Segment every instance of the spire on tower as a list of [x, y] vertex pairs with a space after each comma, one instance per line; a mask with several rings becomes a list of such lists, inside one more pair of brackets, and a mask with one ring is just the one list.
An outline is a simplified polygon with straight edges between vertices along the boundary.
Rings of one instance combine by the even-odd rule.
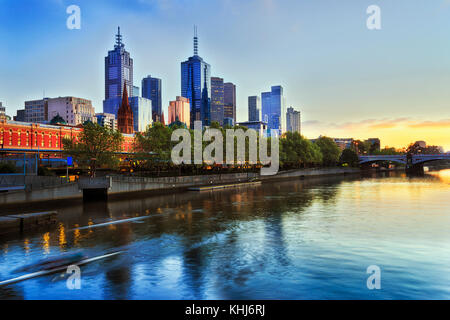
[[115, 48], [123, 48], [124, 46], [124, 44], [122, 42], [122, 35], [120, 33], [120, 25], [118, 28], [118, 33], [116, 35], [116, 43]]
[[197, 31], [197, 27], [198, 26], [194, 25], [194, 36], [193, 40], [194, 44], [194, 56], [197, 56], [198, 54], [198, 42]]

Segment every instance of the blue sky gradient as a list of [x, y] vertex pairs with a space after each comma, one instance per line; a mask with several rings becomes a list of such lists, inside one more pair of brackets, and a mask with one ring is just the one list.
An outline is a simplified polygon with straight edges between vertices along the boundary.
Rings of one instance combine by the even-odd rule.
[[[124, 44], [134, 60], [134, 83], [139, 86], [142, 78], [149, 74], [163, 79], [163, 109], [167, 115], [167, 103], [180, 93], [180, 63], [192, 54], [193, 24], [198, 25], [200, 55], [212, 66], [212, 76], [218, 76], [237, 85], [238, 121], [247, 120], [247, 97], [269, 90], [271, 85], [283, 85], [288, 105], [302, 111], [305, 136], [312, 138], [320, 134], [364, 138], [375, 135], [382, 137], [382, 145], [401, 146], [415, 139], [421, 139], [450, 148], [450, 142], [443, 138], [450, 136], [450, 2], [446, 0], [395, 0], [337, 0], [154, 0], [39, 0], [0, 0], [0, 35], [3, 45], [0, 51], [0, 99], [8, 108], [7, 112], [12, 115], [28, 100], [42, 98], [44, 89], [47, 97], [71, 95], [91, 99], [97, 112], [101, 112], [104, 95], [104, 58], [113, 47], [117, 25], [121, 26]], [[367, 7], [373, 3], [381, 7], [382, 30], [373, 31], [366, 29]], [[67, 30], [66, 25], [66, 9], [71, 3], [81, 7], [81, 30]]]

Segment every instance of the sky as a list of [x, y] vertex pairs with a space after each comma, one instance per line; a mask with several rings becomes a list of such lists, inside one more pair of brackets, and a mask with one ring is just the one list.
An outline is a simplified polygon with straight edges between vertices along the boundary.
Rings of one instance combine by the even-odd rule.
[[[13, 115], [24, 106], [24, 101], [45, 97], [73, 96], [91, 99], [97, 112], [101, 112], [104, 95], [104, 58], [114, 45], [114, 37], [120, 24], [124, 44], [134, 61], [134, 85], [141, 87], [141, 79], [149, 74], [163, 80], [162, 100], [166, 118], [168, 102], [180, 94], [180, 63], [192, 55], [193, 26], [198, 25], [199, 53], [212, 67], [212, 74], [237, 85], [237, 121], [247, 121], [247, 98], [269, 90], [272, 85], [283, 85], [287, 104], [302, 112], [302, 134], [309, 138], [325, 135], [331, 137], [364, 139], [378, 137], [382, 146], [403, 147], [417, 140], [424, 140], [431, 145], [439, 145], [450, 151], [450, 0], [179, 0], [0, 0], [0, 38], [2, 42], [0, 53], [0, 101], [7, 106], [7, 113]], [[81, 29], [68, 30], [66, 8], [73, 3], [81, 8]], [[381, 30], [369, 30], [365, 24], [369, 16], [366, 11], [371, 4], [380, 7]]]

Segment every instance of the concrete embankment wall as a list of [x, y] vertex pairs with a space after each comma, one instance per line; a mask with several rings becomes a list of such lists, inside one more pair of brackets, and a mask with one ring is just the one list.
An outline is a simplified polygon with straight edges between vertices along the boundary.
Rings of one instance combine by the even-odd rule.
[[[108, 194], [113, 196], [135, 192], [174, 190], [183, 190], [189, 187], [244, 182], [254, 179], [259, 179], [263, 181], [267, 181], [283, 179], [293, 179], [305, 177], [350, 174], [360, 173], [359, 169], [347, 168], [324, 168], [322, 169], [305, 169], [284, 171], [272, 176], [262, 176], [258, 173], [240, 173], [213, 175], [169, 177], [162, 177], [156, 178], [140, 177], [112, 176], [112, 184]], [[52, 185], [38, 189], [16, 191], [5, 193], [0, 193], [0, 206], [17, 203], [21, 203], [82, 198], [82, 193], [78, 188], [77, 183], [65, 183], [57, 186]]]

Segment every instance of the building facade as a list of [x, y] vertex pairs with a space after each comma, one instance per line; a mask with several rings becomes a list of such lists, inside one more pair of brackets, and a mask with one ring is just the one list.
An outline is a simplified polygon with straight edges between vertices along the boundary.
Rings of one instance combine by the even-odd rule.
[[286, 130], [290, 132], [297, 132], [301, 135], [301, 115], [300, 111], [296, 111], [293, 107], [289, 107], [288, 109], [287, 107], [286, 120]]
[[48, 123], [49, 119], [48, 118], [48, 102], [49, 98], [45, 98], [43, 99], [37, 100], [25, 101], [25, 106], [24, 108], [25, 112], [25, 116], [24, 121], [26, 122], [41, 123]]
[[133, 95], [133, 60], [130, 56], [130, 53], [125, 50], [125, 46], [122, 42], [122, 36], [120, 33], [120, 26], [116, 37], [116, 43], [113, 50], [109, 51], [107, 57], [105, 57], [105, 99], [103, 103], [103, 111], [106, 113], [111, 113], [117, 115], [123, 93], [125, 87], [130, 94]]
[[283, 134], [286, 130], [286, 114], [285, 101], [284, 94], [282, 86], [272, 86], [270, 92], [263, 92], [261, 96], [262, 104], [262, 120], [268, 124], [268, 130], [278, 130], [279, 135]]
[[190, 104], [189, 99], [183, 97], [177, 96], [175, 101], [171, 101], [170, 100], [168, 109], [169, 115], [168, 124], [171, 124], [175, 122], [179, 121], [185, 124], [188, 129], [190, 126]]
[[130, 97], [129, 100], [130, 106], [133, 113], [133, 117], [134, 131], [137, 132], [142, 132], [146, 131], [147, 127], [152, 124], [152, 101], [149, 99], [141, 97]]
[[198, 38], [195, 30], [194, 41], [194, 55], [187, 60], [181, 63], [181, 96], [189, 99], [190, 103], [190, 122], [192, 127], [196, 120], [202, 121], [202, 125], [209, 126], [210, 124], [210, 107], [211, 99], [210, 80], [211, 66], [202, 59], [198, 54]]
[[[41, 155], [48, 154], [61, 156], [64, 147], [63, 142], [63, 138], [71, 138], [78, 142], [79, 136], [83, 130], [82, 128], [73, 126], [63, 125], [53, 125], [34, 123], [20, 122], [0, 119], [0, 151], [9, 152], [25, 152], [38, 153]], [[124, 135], [124, 139], [121, 148], [123, 152], [131, 152], [134, 142], [134, 135]]]
[[267, 133], [267, 123], [260, 121], [249, 121], [245, 122], [241, 122], [237, 124], [240, 126], [241, 126], [257, 131], [258, 135], [262, 137], [266, 137]]
[[211, 77], [211, 122], [214, 121], [218, 122], [222, 127], [224, 118], [224, 83], [223, 78], [215, 77]]
[[14, 121], [18, 121], [25, 122], [25, 110], [23, 109], [19, 109], [18, 111], [17, 109], [17, 113], [16, 116], [13, 117]]
[[236, 87], [233, 83], [229, 82], [225, 83], [224, 84], [224, 118], [229, 118], [233, 119], [233, 122], [236, 123]]
[[142, 80], [142, 97], [152, 100], [152, 117], [153, 121], [159, 121], [162, 115], [162, 94], [161, 96], [162, 84], [161, 79], [152, 77], [150, 75]]
[[117, 120], [115, 115], [114, 114], [104, 113], [98, 113], [95, 115], [97, 119], [97, 123], [103, 127], [108, 128], [112, 130], [117, 130]]
[[257, 121], [261, 121], [261, 100], [259, 96], [249, 96], [248, 99], [248, 121], [250, 122]]
[[6, 107], [2, 105], [2, 102], [0, 102], [0, 119], [6, 119]]
[[67, 124], [72, 125], [77, 125], [82, 124], [87, 121], [96, 123], [95, 110], [90, 100], [74, 97], [59, 97], [57, 98], [52, 98], [47, 100], [48, 108], [48, 121], [50, 122], [54, 117], [59, 116], [65, 120]]

